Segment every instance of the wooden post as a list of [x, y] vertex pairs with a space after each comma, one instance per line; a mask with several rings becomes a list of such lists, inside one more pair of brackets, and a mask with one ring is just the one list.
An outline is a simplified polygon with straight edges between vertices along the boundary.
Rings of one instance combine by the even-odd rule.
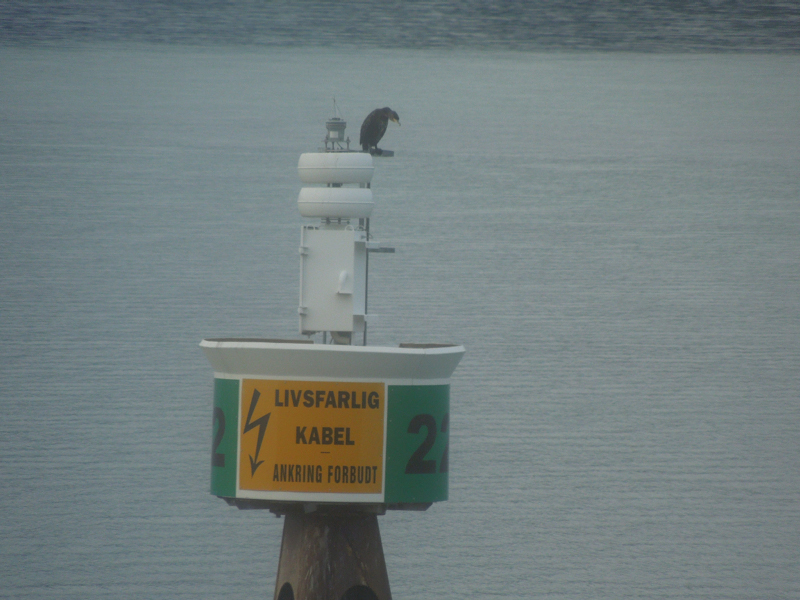
[[392, 600], [376, 514], [343, 508], [309, 513], [298, 510], [287, 512], [285, 518], [274, 600]]

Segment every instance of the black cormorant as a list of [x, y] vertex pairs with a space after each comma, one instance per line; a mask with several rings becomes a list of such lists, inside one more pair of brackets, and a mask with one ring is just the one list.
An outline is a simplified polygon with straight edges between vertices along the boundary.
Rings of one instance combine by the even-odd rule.
[[397, 113], [388, 107], [373, 110], [367, 117], [362, 124], [360, 135], [360, 143], [363, 150], [375, 154], [381, 154], [381, 150], [376, 146], [382, 138], [387, 128], [388, 122], [390, 120], [400, 125], [399, 117]]

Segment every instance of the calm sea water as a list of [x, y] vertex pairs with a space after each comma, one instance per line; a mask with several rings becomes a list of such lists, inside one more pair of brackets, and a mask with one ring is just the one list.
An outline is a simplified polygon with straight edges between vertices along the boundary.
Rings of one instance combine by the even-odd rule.
[[577, 2], [569, 0], [417, 0], [413, 2], [372, 2], [368, 0], [351, 0], [347, 2], [274, 0], [266, 3], [252, 0], [172, 0], [166, 3], [137, 0], [6, 0], [0, 7], [0, 44], [76, 44], [100, 41], [131, 41], [153, 43], [226, 44], [280, 47], [295, 46], [328, 46], [410, 48], [496, 48], [523, 50], [562, 49], [580, 50], [675, 51], [721, 50], [800, 51], [800, 4], [789, 0], [678, 2], [642, 0], [632, 3], [604, 0]]
[[796, 54], [575, 54], [435, 49], [136, 46], [97, 42], [69, 49], [26, 44], [0, 48], [0, 540], [0, 598], [248, 598], [272, 596], [283, 521], [260, 511], [236, 511], [208, 494], [212, 373], [197, 345], [203, 336], [295, 336], [298, 277], [297, 158], [319, 147], [335, 98], [353, 139], [368, 110], [388, 104], [400, 114], [402, 127], [391, 126], [382, 145], [397, 155], [377, 163], [373, 233], [398, 251], [371, 260], [370, 307], [382, 319], [370, 331], [370, 343], [459, 342], [468, 350], [452, 381], [450, 500], [423, 513], [389, 513], [379, 521], [395, 598], [797, 598], [800, 594], [800, 95], [800, 60]]

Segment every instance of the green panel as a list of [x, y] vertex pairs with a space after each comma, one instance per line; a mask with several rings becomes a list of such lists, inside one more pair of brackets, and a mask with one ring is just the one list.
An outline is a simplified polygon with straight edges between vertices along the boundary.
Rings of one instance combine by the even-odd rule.
[[388, 410], [385, 502], [390, 504], [399, 503], [425, 503], [447, 500], [448, 492], [449, 402], [449, 385], [405, 386], [390, 386], [388, 388]]
[[239, 380], [215, 379], [214, 386], [214, 401], [212, 435], [211, 480], [211, 493], [218, 496], [229, 497], [235, 497], [236, 493], [238, 413], [239, 399]]

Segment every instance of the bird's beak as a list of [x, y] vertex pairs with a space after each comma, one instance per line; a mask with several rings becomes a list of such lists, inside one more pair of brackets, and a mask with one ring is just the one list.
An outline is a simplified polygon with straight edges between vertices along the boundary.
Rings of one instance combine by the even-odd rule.
[[400, 124], [400, 123], [399, 119], [396, 119], [392, 117], [391, 119], [390, 117], [390, 120], [398, 124], [399, 126]]

